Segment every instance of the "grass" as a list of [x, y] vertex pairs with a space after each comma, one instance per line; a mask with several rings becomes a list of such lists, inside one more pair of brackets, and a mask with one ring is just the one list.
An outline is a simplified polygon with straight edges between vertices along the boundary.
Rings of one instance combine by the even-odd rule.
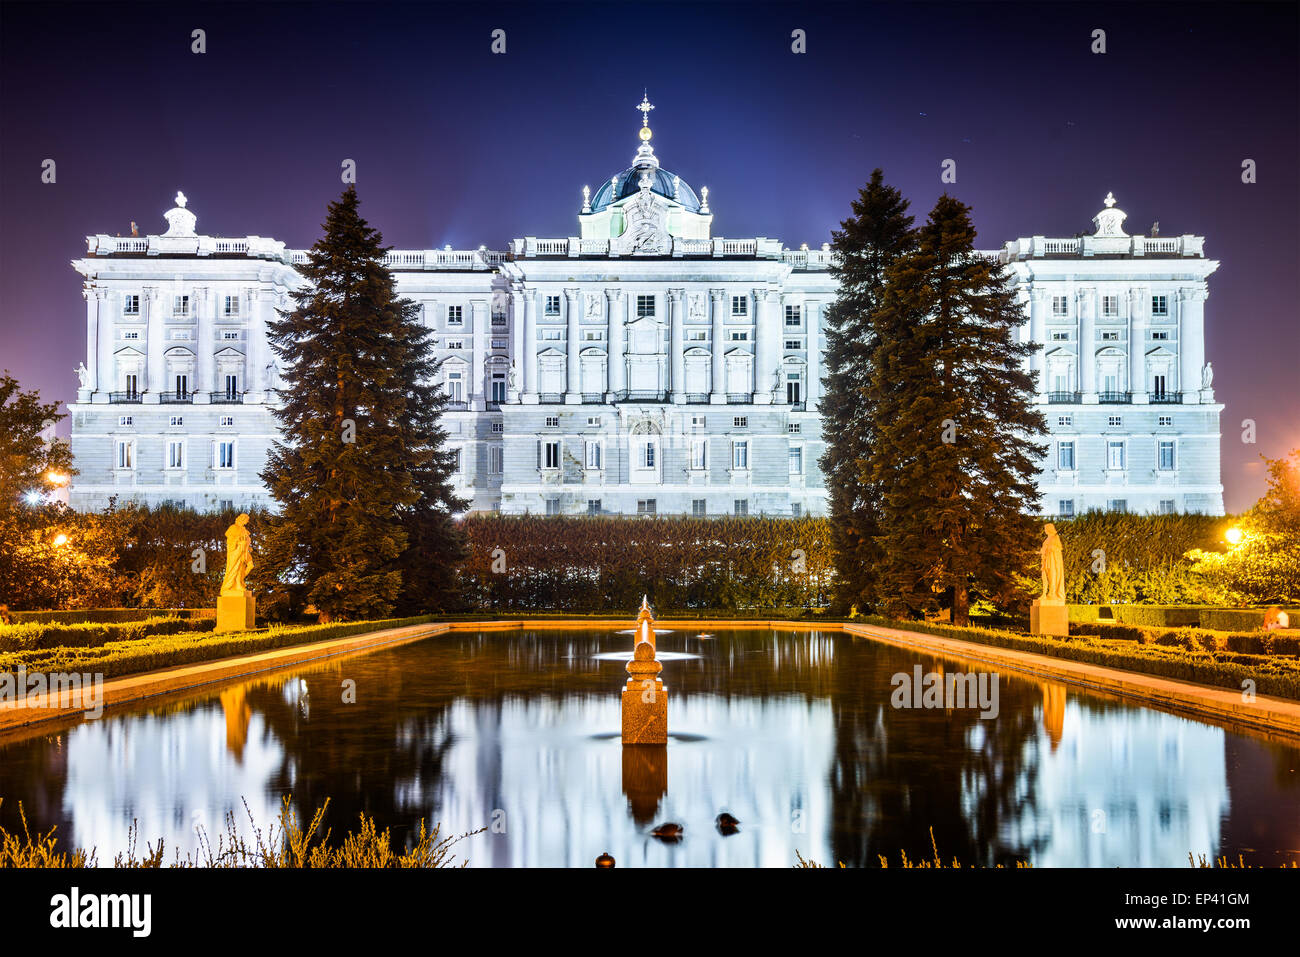
[[1300, 700], [1300, 660], [1293, 657], [1245, 654], [1216, 647], [1212, 650], [1195, 642], [1164, 644], [1082, 635], [1064, 638], [1007, 631], [913, 621], [902, 621], [874, 616], [860, 616], [854, 623], [918, 632], [1174, 679], [1242, 691], [1247, 681], [1253, 682], [1255, 693]]
[[263, 652], [278, 648], [355, 635], [378, 630], [422, 624], [433, 620], [432, 615], [409, 618], [326, 624], [279, 626], [255, 631], [214, 634], [193, 631], [106, 642], [98, 647], [62, 647], [0, 652], [0, 673], [12, 672], [22, 665], [29, 672], [94, 673], [109, 678], [178, 665], [214, 660], [239, 655]]
[[[330, 831], [322, 827], [329, 803], [328, 798], [304, 828], [293, 809], [289, 795], [283, 797], [279, 819], [263, 832], [244, 803], [252, 835], [250, 839], [239, 832], [233, 811], [226, 815], [225, 832], [217, 836], [215, 846], [205, 831], [199, 830], [199, 848], [183, 858], [177, 850], [167, 862], [163, 840], [147, 845], [144, 853], [137, 852], [137, 828], [133, 821], [127, 852], [114, 855], [114, 868], [225, 868], [284, 869], [319, 868], [441, 868], [457, 866], [451, 849], [463, 839], [486, 830], [481, 828], [456, 837], [441, 837], [438, 824], [430, 831], [422, 819], [416, 841], [408, 848], [394, 848], [389, 828], [379, 831], [373, 819], [361, 812], [357, 829], [348, 832], [339, 844], [329, 844]], [[96, 868], [96, 849], [59, 849], [55, 827], [43, 834], [31, 835], [21, 803], [22, 834], [10, 832], [0, 825], [0, 868]]]

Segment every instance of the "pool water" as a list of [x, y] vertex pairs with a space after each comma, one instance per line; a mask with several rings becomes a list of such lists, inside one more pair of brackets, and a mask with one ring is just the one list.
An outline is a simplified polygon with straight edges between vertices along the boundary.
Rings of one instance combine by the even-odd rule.
[[[189, 697], [108, 712], [104, 718], [0, 743], [0, 824], [15, 829], [21, 800], [33, 831], [57, 825], [63, 842], [97, 849], [101, 865], [126, 847], [130, 824], [137, 820], [141, 845], [161, 838], [184, 854], [196, 849], [198, 827], [218, 832], [228, 811], [265, 827], [277, 817], [281, 795], [290, 794], [302, 818], [330, 799], [327, 822], [337, 837], [364, 811], [405, 841], [422, 819], [441, 823], [444, 835], [487, 827], [455, 847], [470, 866], [589, 866], [605, 851], [624, 866], [792, 866], [798, 857], [853, 866], [932, 856], [931, 829], [943, 860], [978, 866], [1026, 861], [1037, 867], [1186, 866], [1188, 855], [1244, 855], [1249, 863], [1271, 865], [1300, 859], [1300, 748], [1264, 737], [1013, 674], [997, 677], [997, 717], [982, 717], [979, 707], [894, 707], [895, 676], [973, 668], [835, 632], [721, 631], [706, 641], [678, 631], [658, 637], [669, 695], [669, 743], [662, 747], [622, 747], [619, 698], [632, 639], [611, 631], [456, 633], [306, 668], [213, 687]], [[650, 833], [664, 821], [684, 827], [682, 840], [665, 844]], [[724, 810], [742, 822], [735, 833], [721, 834], [713, 821]]]

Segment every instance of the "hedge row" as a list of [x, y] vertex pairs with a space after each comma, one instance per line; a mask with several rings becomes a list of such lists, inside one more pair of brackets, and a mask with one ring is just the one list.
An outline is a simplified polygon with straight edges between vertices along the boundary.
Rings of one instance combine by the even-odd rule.
[[152, 618], [171, 617], [186, 619], [215, 618], [216, 608], [177, 608], [169, 609], [147, 608], [96, 608], [47, 611], [18, 611], [8, 613], [14, 623], [36, 622], [69, 624], [141, 621]]
[[1300, 660], [1188, 649], [1184, 647], [1134, 643], [1130, 645], [1105, 644], [1097, 637], [1058, 638], [913, 621], [901, 621], [873, 616], [866, 616], [856, 620], [869, 624], [951, 638], [1180, 680], [1239, 690], [1247, 680], [1254, 681], [1257, 693], [1300, 700]]
[[[1266, 609], [1221, 608], [1201, 606], [1135, 605], [1117, 604], [1113, 605], [1069, 605], [1069, 619], [1071, 623], [1119, 623], [1138, 626], [1159, 628], [1194, 627], [1217, 631], [1244, 631], [1263, 628]], [[1293, 621], [1300, 623], [1300, 608], [1283, 609]]]
[[705, 608], [732, 612], [744, 608], [808, 607], [825, 605], [832, 569], [829, 521], [821, 518], [779, 519], [761, 517], [709, 519], [682, 517], [591, 517], [474, 515], [462, 522], [470, 552], [461, 572], [468, 606], [499, 611], [633, 612], [647, 594], [659, 614]]
[[1190, 650], [1227, 651], [1258, 655], [1300, 656], [1300, 631], [1288, 629], [1284, 631], [1236, 633], [1184, 627], [1176, 629], [1150, 628], [1134, 625], [1097, 622], [1071, 624], [1071, 634], [1092, 636], [1112, 640], [1132, 641], [1142, 644], [1185, 647]]
[[176, 634], [184, 632], [198, 633], [212, 631], [215, 626], [215, 618], [184, 619], [175, 617], [152, 617], [145, 620], [102, 623], [65, 624], [37, 622], [0, 626], [0, 651], [16, 651], [68, 647], [97, 647], [113, 641], [132, 641], [150, 637]]
[[31, 672], [95, 673], [110, 678], [183, 664], [189, 664], [383, 630], [425, 623], [432, 620], [431, 615], [411, 618], [314, 625], [284, 626], [257, 631], [208, 634], [193, 631], [124, 641], [115, 641], [93, 648], [62, 647], [0, 653], [0, 673], [13, 672], [21, 665]]

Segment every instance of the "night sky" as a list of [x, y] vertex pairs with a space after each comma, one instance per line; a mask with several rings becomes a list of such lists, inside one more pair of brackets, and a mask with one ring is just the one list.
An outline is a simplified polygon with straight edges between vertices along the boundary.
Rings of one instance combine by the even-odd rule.
[[[302, 249], [316, 240], [326, 204], [341, 191], [340, 162], [355, 159], [364, 213], [397, 248], [505, 246], [512, 237], [572, 235], [584, 183], [594, 189], [632, 161], [643, 87], [650, 91], [655, 152], [693, 187], [709, 186], [716, 236], [764, 236], [819, 247], [875, 165], [910, 198], [920, 220], [941, 192], [940, 163], [957, 160], [956, 196], [972, 206], [983, 249], [1023, 236], [1087, 233], [1107, 191], [1113, 190], [1131, 233], [1199, 234], [1222, 267], [1210, 278], [1206, 346], [1223, 412], [1223, 479], [1229, 512], [1248, 507], [1265, 487], [1259, 453], [1274, 457], [1300, 445], [1297, 192], [1298, 30], [1295, 4], [784, 5], [561, 4], [285, 5], [4, 4], [0, 18], [0, 364], [49, 398], [74, 399], [76, 364], [85, 357], [85, 305], [70, 260], [84, 253], [86, 234], [160, 233], [177, 188], [185, 190], [202, 234], [270, 236]], [[1258, 445], [1239, 441], [1244, 418], [1258, 422]], [[494, 28], [506, 29], [507, 54], [489, 52]], [[807, 30], [807, 54], [790, 52], [794, 28]], [[207, 30], [207, 53], [190, 53], [194, 28]], [[1096, 28], [1107, 30], [1107, 54], [1089, 52]], [[1241, 183], [1241, 163], [1257, 162], [1258, 183]], [[57, 183], [40, 182], [45, 158], [57, 162]]]

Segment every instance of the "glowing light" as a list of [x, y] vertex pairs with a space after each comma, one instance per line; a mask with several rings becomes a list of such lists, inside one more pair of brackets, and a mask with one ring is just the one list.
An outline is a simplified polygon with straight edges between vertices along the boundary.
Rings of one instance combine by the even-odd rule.
[[40, 504], [43, 498], [42, 492], [37, 491], [30, 491], [24, 494], [24, 498], [28, 504], [35, 505]]
[[68, 541], [68, 536], [63, 533], [59, 533], [52, 540], [53, 544], [57, 547], [65, 545]]
[[46, 477], [49, 482], [57, 486], [61, 486], [65, 484], [69, 481], [69, 475], [53, 471], [48, 473]]
[[1231, 527], [1225, 533], [1225, 540], [1231, 545], [1237, 545], [1242, 541], [1244, 536], [1242, 530], [1236, 527]]

